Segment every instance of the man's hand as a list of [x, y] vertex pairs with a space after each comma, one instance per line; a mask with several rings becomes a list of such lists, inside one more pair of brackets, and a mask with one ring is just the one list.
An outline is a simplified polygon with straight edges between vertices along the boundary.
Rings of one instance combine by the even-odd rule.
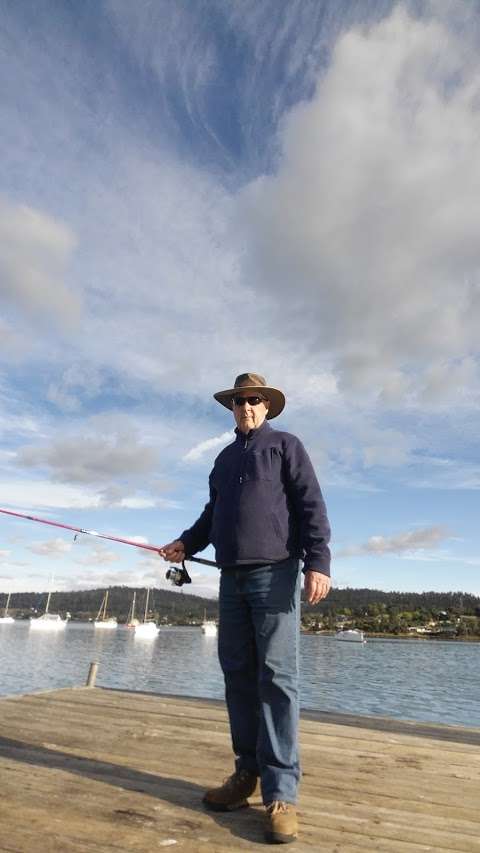
[[185, 559], [185, 550], [183, 542], [180, 540], [174, 540], [174, 541], [163, 546], [159, 550], [159, 554], [167, 561], [176, 563], [181, 562]]
[[305, 596], [309, 604], [315, 605], [316, 604], [327, 596], [331, 587], [331, 579], [327, 575], [313, 570], [307, 570], [305, 574], [304, 587]]

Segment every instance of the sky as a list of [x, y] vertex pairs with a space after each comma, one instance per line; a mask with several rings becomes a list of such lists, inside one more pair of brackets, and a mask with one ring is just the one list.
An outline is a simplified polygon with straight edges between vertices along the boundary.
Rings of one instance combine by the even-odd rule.
[[[478, 404], [480, 385], [478, 334], [480, 323], [480, 17], [475, 2], [357, 0], [85, 0], [81, 4], [58, 0], [2, 0], [0, 39], [0, 340], [0, 507], [158, 545], [172, 540], [197, 519], [208, 497], [208, 475], [218, 451], [233, 439], [233, 416], [213, 400], [213, 392], [231, 387], [237, 373], [254, 371], [285, 392], [288, 406], [272, 425], [300, 436], [312, 458], [327, 505], [332, 528], [332, 576], [335, 585], [409, 591], [461, 590], [480, 595]], [[0, 516], [0, 591], [92, 588], [116, 584], [165, 586], [166, 564], [154, 554], [35, 524]], [[215, 596], [218, 588], [218, 570], [191, 565], [192, 593]]]

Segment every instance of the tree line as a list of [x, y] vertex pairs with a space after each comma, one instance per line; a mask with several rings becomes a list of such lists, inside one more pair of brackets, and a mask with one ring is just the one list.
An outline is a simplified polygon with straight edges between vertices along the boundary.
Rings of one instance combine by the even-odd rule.
[[[408, 621], [418, 622], [430, 619], [445, 619], [459, 617], [480, 617], [480, 597], [466, 592], [388, 592], [366, 588], [332, 589], [327, 599], [314, 607], [303, 601], [302, 612], [304, 617], [319, 617], [333, 626], [340, 615], [355, 621], [364, 620], [373, 620], [372, 624], [378, 625], [379, 621], [396, 627]], [[205, 598], [179, 590], [152, 589], [149, 610], [158, 618], [179, 624], [203, 618], [205, 611], [208, 618], [216, 618], [219, 602], [214, 598]], [[105, 588], [53, 592], [50, 610], [63, 613], [70, 612], [73, 618], [84, 619], [92, 618], [96, 615], [105, 592]], [[146, 589], [112, 585], [109, 589], [109, 611], [122, 621], [127, 619], [135, 590], [137, 600], [137, 614], [142, 614], [146, 595]], [[47, 592], [22, 592], [11, 594], [10, 609], [18, 616], [28, 617], [32, 612], [45, 610]], [[5, 605], [6, 593], [0, 594], [0, 609]]]
[[[185, 593], [182, 591], [151, 589], [149, 599], [149, 614], [161, 619], [174, 623], [181, 624], [203, 618], [206, 610], [207, 618], [216, 618], [218, 608], [216, 600]], [[88, 619], [96, 617], [105, 593], [105, 587], [87, 590], [65, 591], [52, 592], [50, 612], [70, 613], [73, 619]], [[108, 588], [108, 613], [117, 617], [120, 622], [126, 621], [131, 607], [134, 591], [136, 594], [136, 616], [143, 617], [146, 595], [145, 587], [112, 586]], [[21, 618], [27, 618], [34, 612], [45, 611], [47, 592], [23, 592], [12, 594], [8, 611]], [[4, 606], [6, 594], [0, 595], [0, 608]]]
[[[345, 608], [349, 609], [356, 615], [361, 615], [371, 605], [382, 605], [392, 612], [399, 612], [423, 610], [427, 613], [451, 612], [460, 615], [480, 615], [480, 596], [460, 591], [448, 592], [425, 591], [420, 593], [412, 592], [385, 591], [367, 588], [348, 588], [332, 589], [327, 598], [313, 609], [322, 613], [338, 612]], [[305, 609], [309, 610], [306, 604]]]

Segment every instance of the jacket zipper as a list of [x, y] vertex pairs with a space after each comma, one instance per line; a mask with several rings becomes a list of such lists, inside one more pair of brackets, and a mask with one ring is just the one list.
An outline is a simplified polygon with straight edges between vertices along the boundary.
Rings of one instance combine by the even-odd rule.
[[[244, 451], [246, 451], [248, 446], [248, 438], [246, 435], [244, 445]], [[239, 478], [239, 482], [241, 485], [243, 481], [243, 477], [241, 474]]]

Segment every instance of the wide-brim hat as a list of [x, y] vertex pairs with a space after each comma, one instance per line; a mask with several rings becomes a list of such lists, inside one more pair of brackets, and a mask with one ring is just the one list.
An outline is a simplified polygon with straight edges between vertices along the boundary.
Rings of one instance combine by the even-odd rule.
[[245, 391], [250, 391], [253, 395], [257, 394], [268, 399], [270, 404], [266, 418], [272, 419], [278, 416], [282, 411], [285, 405], [285, 397], [282, 391], [267, 385], [265, 378], [260, 375], [253, 373], [244, 373], [236, 377], [234, 387], [218, 392], [213, 395], [217, 401], [230, 410], [233, 410], [233, 398], [236, 392], [240, 390]]

